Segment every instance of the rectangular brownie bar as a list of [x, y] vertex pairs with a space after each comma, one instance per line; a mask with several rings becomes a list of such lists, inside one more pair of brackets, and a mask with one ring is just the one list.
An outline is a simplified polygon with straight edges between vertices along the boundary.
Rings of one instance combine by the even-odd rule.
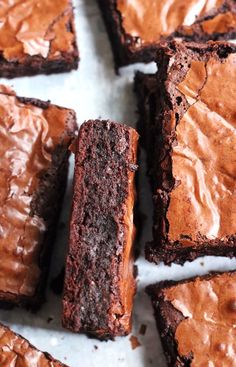
[[145, 131], [148, 154], [149, 172], [151, 179], [154, 197], [154, 212], [153, 241], [146, 246], [146, 259], [157, 263], [163, 261], [167, 264], [172, 262], [183, 263], [204, 255], [236, 256], [235, 184], [236, 180], [235, 164], [236, 156], [235, 152], [236, 138], [235, 128], [236, 62], [236, 46], [224, 43], [192, 44], [181, 44], [173, 42], [159, 49], [157, 57], [159, 72], [156, 76], [137, 74], [135, 88], [139, 98], [140, 124]]
[[51, 250], [67, 180], [69, 147], [74, 138], [76, 129], [76, 120], [74, 111], [56, 106], [49, 103], [34, 99], [16, 97], [15, 93], [2, 85], [0, 91], [0, 175], [0, 258], [5, 260], [0, 262], [0, 301], [16, 304], [23, 304], [36, 306], [42, 301], [46, 275], [48, 271]]
[[0, 77], [10, 78], [28, 75], [55, 73], [69, 71], [78, 67], [78, 53], [74, 23], [73, 8], [70, 0], [34, 0], [30, 1], [24, 0], [14, 0], [10, 1], [3, 1], [0, 11], [1, 22], [0, 33]]
[[147, 288], [147, 292], [151, 298], [155, 316], [157, 327], [160, 333], [161, 340], [169, 367], [206, 366], [234, 366], [236, 358], [235, 342], [236, 338], [236, 272], [227, 272], [223, 273], [217, 273], [178, 282], [165, 281]]
[[138, 133], [130, 127], [109, 121], [90, 120], [84, 123], [80, 130], [76, 150], [73, 203], [70, 230], [69, 249], [67, 257], [63, 303], [63, 326], [75, 332], [84, 332], [105, 339], [130, 333], [132, 308], [136, 285], [134, 277], [133, 254], [133, 243], [135, 231], [133, 223], [133, 210], [135, 198], [134, 178], [136, 169]]
[[209, 40], [231, 39], [236, 37], [236, 2], [233, 0], [215, 0], [211, 1], [189, 0], [172, 0], [174, 1], [162, 0], [98, 0], [111, 42], [116, 68], [135, 62], [149, 62], [155, 59], [156, 48], [159, 44], [159, 42], [169, 38], [178, 37], [191, 41], [200, 41], [205, 42]]
[[28, 340], [17, 334], [2, 324], [0, 324], [0, 367], [14, 366], [31, 367], [35, 366], [40, 367], [66, 367], [66, 365], [58, 361], [53, 358], [48, 353], [40, 351], [30, 344]]

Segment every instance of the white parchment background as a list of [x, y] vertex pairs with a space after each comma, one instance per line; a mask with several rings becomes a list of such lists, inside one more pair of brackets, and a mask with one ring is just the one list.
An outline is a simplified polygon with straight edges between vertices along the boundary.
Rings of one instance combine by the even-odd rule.
[[[73, 334], [62, 329], [60, 321], [61, 305], [61, 299], [48, 290], [47, 295], [47, 301], [38, 314], [32, 314], [28, 311], [16, 308], [10, 311], [0, 310], [0, 320], [8, 324], [16, 331], [24, 336], [40, 349], [45, 350], [71, 367], [101, 367], [105, 366], [142, 367], [154, 366], [161, 367], [166, 366], [158, 334], [155, 327], [149, 300], [143, 291], [147, 284], [166, 279], [180, 279], [214, 270], [236, 269], [236, 260], [210, 257], [180, 266], [175, 265], [168, 267], [161, 265], [157, 266], [150, 264], [141, 256], [137, 262], [139, 268], [138, 285], [138, 291], [135, 302], [132, 334], [138, 336], [141, 346], [132, 351], [129, 337], [119, 338], [114, 342], [101, 342], [87, 338], [86, 336]], [[18, 95], [38, 98], [51, 101], [56, 104], [74, 109], [77, 113], [78, 123], [81, 124], [84, 120], [92, 118], [108, 118], [134, 126], [137, 120], [136, 109], [136, 101], [132, 91], [133, 73], [135, 69], [150, 71], [155, 70], [155, 65], [137, 65], [122, 69], [120, 77], [114, 74], [112, 55], [106, 32], [95, 0], [74, 0], [76, 15], [76, 21], [77, 35], [81, 59], [79, 70], [69, 73], [58, 75], [19, 78], [11, 81], [1, 80], [1, 82], [14, 87]], [[64, 261], [67, 238], [67, 230], [71, 198], [71, 187], [73, 164], [72, 158], [71, 169], [68, 188], [61, 220], [67, 227], [60, 226], [51, 267], [51, 277], [57, 275], [61, 268]], [[140, 196], [143, 211], [148, 218], [145, 224], [145, 230], [140, 241], [142, 245], [151, 237], [151, 224], [152, 206], [145, 173], [145, 167], [142, 163], [141, 171], [142, 181]], [[145, 336], [139, 335], [139, 329], [142, 323], [148, 326]], [[52, 321], [48, 323], [47, 319], [52, 317]]]

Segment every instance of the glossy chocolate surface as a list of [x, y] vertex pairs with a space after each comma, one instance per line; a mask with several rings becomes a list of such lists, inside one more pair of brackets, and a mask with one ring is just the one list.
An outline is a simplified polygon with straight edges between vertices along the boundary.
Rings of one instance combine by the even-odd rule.
[[4, 87], [1, 87], [0, 98], [0, 173], [0, 258], [5, 260], [0, 262], [0, 293], [9, 294], [9, 297], [20, 296], [33, 297], [42, 272], [39, 267], [39, 261], [47, 225], [44, 219], [34, 211], [34, 202], [40, 187], [41, 178], [51, 166], [54, 152], [61, 145], [66, 149], [72, 139], [67, 130], [67, 121], [70, 116], [70, 110], [60, 108], [49, 104], [42, 109], [30, 103], [24, 103]]
[[27, 340], [16, 334], [8, 328], [0, 324], [0, 366], [3, 367], [61, 367], [66, 366], [55, 360], [48, 355], [44, 353], [39, 351], [31, 345]]
[[[168, 36], [173, 32], [177, 30], [179, 26], [189, 26], [193, 24], [198, 17], [202, 17], [224, 4], [224, 0], [206, 0], [202, 1], [196, 0], [144, 0], [136, 0], [132, 1], [124, 0], [117, 0], [117, 8], [121, 15], [122, 25], [127, 35], [138, 38], [140, 42], [137, 42], [136, 47], [160, 41], [162, 37]], [[218, 28], [208, 23], [205, 26], [211, 34], [212, 31], [218, 32]], [[218, 24], [222, 29], [222, 23], [229, 22], [227, 14]]]
[[236, 204], [235, 189], [236, 167], [236, 123], [235, 106], [236, 84], [232, 82], [236, 77], [236, 54], [231, 54], [222, 63], [211, 57], [207, 62], [199, 61], [192, 61], [191, 66], [184, 79], [176, 88], [188, 100], [189, 107], [176, 127], [176, 136], [177, 144], [173, 147], [172, 160], [172, 170], [176, 185], [170, 195], [170, 200], [167, 215], [169, 226], [168, 240], [179, 240], [183, 246], [189, 246], [193, 241], [204, 240], [225, 239], [236, 232]]
[[73, 18], [72, 8], [70, 0], [2, 0], [0, 3], [0, 54], [8, 61], [23, 61], [26, 56], [40, 56], [51, 60], [55, 60], [59, 58], [63, 52], [72, 52], [74, 48], [75, 36], [72, 28]]
[[171, 302], [174, 308], [183, 314], [184, 319], [179, 323], [175, 332], [175, 336], [179, 355], [187, 357], [192, 356], [191, 367], [210, 366], [214, 367], [218, 366], [231, 367], [235, 366], [236, 356], [236, 273], [224, 273], [208, 278], [197, 278], [189, 282], [184, 282], [163, 290], [164, 300]]

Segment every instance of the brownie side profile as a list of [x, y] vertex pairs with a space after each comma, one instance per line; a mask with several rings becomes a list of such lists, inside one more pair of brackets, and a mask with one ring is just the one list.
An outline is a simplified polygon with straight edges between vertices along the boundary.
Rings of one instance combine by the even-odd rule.
[[24, 367], [30, 367], [34, 366], [41, 367], [67, 367], [66, 365], [56, 360], [49, 354], [45, 352], [40, 351], [30, 344], [28, 340], [17, 334], [7, 327], [0, 323], [0, 363], [1, 367], [17, 366]]
[[135, 231], [133, 220], [133, 210], [135, 198], [135, 191], [134, 178], [136, 169], [138, 133], [130, 127], [109, 121], [89, 120], [82, 125], [77, 142], [72, 213], [70, 227], [70, 236], [65, 275], [62, 322], [64, 327], [75, 332], [83, 332], [102, 339], [106, 339], [129, 334], [131, 327], [131, 319], [133, 300], [136, 289], [134, 273], [133, 246]]
[[156, 54], [156, 48], [160, 46], [160, 43], [167, 39], [180, 38], [187, 41], [204, 42], [211, 40], [229, 40], [236, 37], [236, 4], [234, 0], [213, 0], [212, 2], [195, 0], [188, 1], [182, 0], [175, 0], [171, 2], [167, 0], [135, 0], [131, 2], [127, 0], [97, 0], [107, 29], [113, 51], [115, 64], [116, 68], [137, 62], [149, 62], [155, 60]]
[[49, 103], [34, 99], [17, 97], [14, 92], [1, 85], [0, 92], [0, 143], [0, 168], [1, 172], [0, 179], [1, 192], [0, 197], [0, 226], [1, 230], [0, 247], [0, 257], [5, 260], [0, 263], [0, 299], [1, 303], [38, 307], [44, 299], [44, 293], [46, 278], [48, 272], [51, 252], [67, 180], [69, 152], [69, 147], [74, 139], [76, 130], [76, 119], [74, 111], [56, 106]]
[[[159, 49], [157, 58], [159, 71], [157, 76], [144, 76], [140, 74], [136, 76], [136, 91], [139, 97], [140, 124], [146, 135], [149, 170], [154, 198], [154, 212], [153, 241], [146, 246], [146, 256], [148, 260], [158, 263], [163, 260], [167, 265], [173, 262], [181, 264], [188, 260], [192, 262], [197, 256], [211, 255], [232, 257], [236, 255], [235, 198], [233, 193], [235, 185], [235, 119], [234, 108], [236, 63], [236, 47], [230, 44], [213, 42], [202, 45], [194, 43], [183, 44], [172, 42]], [[143, 92], [152, 78], [151, 87], [144, 96]]]
[[167, 361], [170, 367], [200, 366], [211, 365], [233, 366], [236, 358], [235, 345], [236, 293], [236, 272], [226, 272], [224, 273], [215, 273], [178, 282], [166, 281], [153, 285], [147, 287], [147, 292], [151, 299], [154, 311], [154, 315]]
[[1, 8], [0, 48], [0, 77], [10, 78], [40, 74], [49, 74], [69, 71], [73, 69], [77, 69], [79, 57], [77, 47], [72, 4], [70, 0], [41, 0], [40, 2], [36, 0], [29, 2], [25, 0], [14, 0], [6, 2]]

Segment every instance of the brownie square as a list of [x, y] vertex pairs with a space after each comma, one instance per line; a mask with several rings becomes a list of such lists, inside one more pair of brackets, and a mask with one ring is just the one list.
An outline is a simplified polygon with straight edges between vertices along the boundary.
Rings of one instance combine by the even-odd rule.
[[234, 366], [236, 358], [236, 351], [235, 347], [236, 333], [235, 329], [236, 323], [236, 272], [227, 272], [223, 273], [217, 273], [178, 282], [165, 281], [158, 284], [147, 287], [147, 292], [151, 298], [155, 316], [157, 327], [160, 333], [161, 340], [169, 367], [206, 366]]
[[14, 366], [31, 367], [35, 366], [40, 367], [67, 367], [66, 365], [56, 360], [46, 352], [42, 352], [37, 349], [28, 342], [29, 341], [17, 334], [2, 324], [0, 324], [0, 363], [1, 367]]
[[172, 0], [174, 1], [162, 0], [98, 0], [111, 42], [116, 68], [135, 62], [149, 62], [155, 59], [156, 48], [160, 41], [176, 37], [191, 41], [200, 41], [205, 42], [208, 40], [233, 39], [236, 35], [236, 5], [235, 1], [229, 0], [215, 0], [211, 1], [189, 0]]
[[128, 334], [131, 329], [131, 316], [136, 285], [134, 274], [133, 243], [135, 234], [135, 228], [133, 222], [133, 211], [135, 196], [134, 176], [137, 168], [136, 162], [138, 134], [133, 128], [109, 121], [90, 120], [84, 123], [80, 129], [79, 136], [76, 146], [76, 156], [74, 182], [74, 189], [69, 244], [66, 266], [63, 303], [63, 326], [75, 332], [84, 332], [102, 339], [106, 339]]
[[74, 22], [73, 8], [70, 0], [35, 0], [31, 1], [23, 0], [13, 0], [11, 1], [3, 1], [0, 10], [0, 16], [1, 20], [0, 27], [0, 77], [11, 78], [27, 75], [46, 74], [69, 71], [78, 67], [78, 54]]
[[187, 43], [186, 45], [172, 42], [159, 49], [157, 57], [159, 71], [156, 76], [136, 74], [136, 90], [139, 97], [140, 124], [145, 131], [149, 168], [154, 198], [154, 212], [153, 241], [146, 246], [146, 256], [149, 261], [158, 262], [163, 261], [167, 264], [174, 262], [181, 263], [205, 255], [215, 255], [232, 257], [236, 255], [235, 180], [236, 176], [235, 151], [236, 137], [235, 133], [236, 57], [236, 46], [224, 43], [209, 43], [204, 45]]
[[42, 302], [46, 278], [49, 267], [50, 256], [67, 180], [69, 152], [68, 148], [74, 139], [76, 128], [76, 120], [74, 111], [34, 99], [16, 97], [15, 93], [2, 85], [0, 91], [0, 186], [0, 258], [5, 260], [0, 262], [0, 301], [15, 304], [22, 304], [37, 307]]

